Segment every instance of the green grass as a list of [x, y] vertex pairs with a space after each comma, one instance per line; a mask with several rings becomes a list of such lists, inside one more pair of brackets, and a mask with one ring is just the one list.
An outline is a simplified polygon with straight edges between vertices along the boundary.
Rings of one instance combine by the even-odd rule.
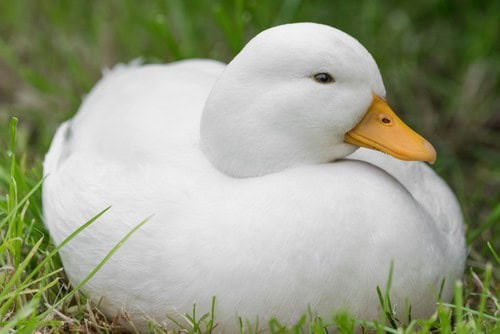
[[[102, 68], [141, 57], [147, 62], [167, 62], [188, 57], [208, 57], [228, 61], [256, 33], [273, 25], [296, 21], [313, 21], [335, 26], [358, 38], [375, 57], [383, 75], [390, 103], [399, 114], [437, 147], [438, 159], [434, 169], [455, 189], [465, 214], [470, 251], [463, 281], [457, 285], [453, 304], [440, 304], [435, 315], [429, 319], [414, 319], [405, 327], [392, 317], [389, 296], [379, 292], [386, 321], [363, 323], [346, 314], [340, 314], [324, 320], [307, 313], [293, 328], [285, 328], [276, 320], [260, 324], [254, 319], [240, 319], [246, 333], [267, 329], [273, 333], [324, 333], [324, 326], [336, 326], [340, 332], [348, 333], [359, 324], [373, 332], [424, 333], [431, 331], [446, 333], [493, 332], [499, 324], [499, 265], [500, 233], [500, 110], [499, 88], [500, 56], [498, 46], [500, 1], [431, 1], [407, 2], [370, 0], [345, 2], [315, 1], [157, 1], [13, 1], [0, 1], [0, 239], [0, 334], [16, 331], [21, 333], [44, 332], [119, 332], [119, 326], [111, 319], [106, 319], [78, 290], [70, 286], [61, 266], [57, 251], [43, 225], [40, 192], [42, 178], [41, 163], [57, 125], [75, 113], [82, 98], [99, 78]], [[209, 332], [217, 322], [217, 308], [214, 315], [186, 315], [189, 333]], [[152, 324], [151, 332], [164, 332]], [[20, 120], [17, 125], [10, 120], [15, 116]]]

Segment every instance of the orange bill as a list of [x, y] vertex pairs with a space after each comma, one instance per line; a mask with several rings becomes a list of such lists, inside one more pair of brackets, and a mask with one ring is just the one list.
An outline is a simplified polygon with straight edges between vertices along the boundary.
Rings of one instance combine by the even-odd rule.
[[434, 164], [436, 157], [436, 151], [430, 143], [410, 128], [397, 116], [383, 99], [374, 94], [372, 103], [367, 112], [359, 123], [345, 135], [345, 142], [357, 146], [364, 147], [381, 151], [402, 160], [410, 160], [427, 161]]

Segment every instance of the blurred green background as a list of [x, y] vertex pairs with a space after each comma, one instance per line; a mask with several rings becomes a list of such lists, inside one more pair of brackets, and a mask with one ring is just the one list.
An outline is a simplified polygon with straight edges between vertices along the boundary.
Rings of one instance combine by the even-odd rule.
[[0, 146], [4, 151], [8, 146], [8, 122], [13, 115], [20, 118], [18, 148], [38, 171], [57, 124], [75, 114], [82, 98], [100, 77], [102, 68], [141, 57], [145, 62], [163, 63], [190, 57], [209, 57], [228, 62], [253, 35], [266, 28], [289, 22], [308, 21], [324, 23], [341, 29], [358, 39], [373, 55], [380, 67], [387, 89], [389, 102], [402, 118], [432, 142], [439, 152], [435, 169], [452, 187], [461, 201], [468, 227], [468, 241], [474, 243], [468, 263], [482, 266], [491, 255], [484, 242], [489, 241], [498, 249], [500, 240], [500, 100], [499, 96], [500, 48], [500, 1], [453, 1], [449, 0], [393, 1], [296, 1], [188, 1], [174, 0], [134, 1], [128, 0], [86, 1], [82, 0], [24, 1], [2, 0], [0, 4]]

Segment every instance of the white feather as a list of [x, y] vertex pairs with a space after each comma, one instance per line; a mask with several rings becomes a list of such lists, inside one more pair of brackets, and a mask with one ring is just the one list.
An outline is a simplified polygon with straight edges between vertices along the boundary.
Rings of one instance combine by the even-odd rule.
[[[167, 316], [190, 312], [194, 302], [200, 315], [210, 310], [211, 296], [217, 296], [216, 318], [220, 329], [229, 333], [237, 331], [236, 315], [252, 320], [258, 315], [262, 324], [272, 315], [289, 324], [310, 308], [328, 318], [336, 311], [347, 309], [362, 319], [378, 319], [380, 308], [375, 287], [385, 285], [392, 262], [394, 266], [391, 298], [399, 315], [404, 313], [405, 302], [411, 304], [414, 318], [432, 315], [442, 278], [446, 279], [442, 300], [451, 300], [453, 283], [463, 272], [465, 252], [462, 216], [456, 199], [445, 183], [423, 163], [403, 162], [377, 152], [361, 149], [346, 159], [329, 162], [351, 153], [353, 148], [339, 140], [359, 120], [369, 103], [367, 93], [386, 94], [375, 62], [357, 41], [333, 28], [311, 24], [293, 24], [267, 31], [252, 41], [226, 70], [223, 64], [209, 60], [182, 61], [173, 64], [117, 67], [105, 75], [84, 101], [76, 116], [58, 129], [44, 163], [43, 205], [46, 223], [56, 244], [108, 205], [112, 208], [60, 251], [65, 269], [74, 285], [83, 279], [124, 235], [147, 216], [155, 216], [136, 232], [85, 286], [84, 290], [93, 299], [102, 298], [101, 307], [110, 316], [125, 310], [138, 326], [144, 326], [146, 318], [164, 322]], [[299, 77], [317, 69], [332, 71], [337, 80], [327, 95], [315, 81]], [[322, 137], [326, 125], [335, 135]], [[245, 136], [258, 136], [255, 146]], [[199, 131], [204, 107], [201, 146]], [[276, 137], [276, 130], [288, 134]]]

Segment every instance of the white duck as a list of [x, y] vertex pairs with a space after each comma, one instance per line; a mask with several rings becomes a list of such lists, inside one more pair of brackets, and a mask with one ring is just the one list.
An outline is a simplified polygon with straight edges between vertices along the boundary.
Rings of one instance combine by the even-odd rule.
[[236, 332], [236, 315], [252, 320], [258, 315], [261, 323], [274, 316], [289, 324], [310, 308], [326, 318], [343, 309], [363, 319], [377, 318], [380, 310], [376, 288], [385, 286], [392, 261], [394, 269], [390, 295], [400, 318], [409, 303], [414, 317], [428, 317], [434, 310], [441, 281], [446, 278], [442, 299], [451, 300], [453, 283], [462, 275], [465, 256], [463, 223], [458, 203], [447, 185], [424, 163], [402, 161], [373, 150], [357, 149], [358, 145], [374, 148], [401, 159], [434, 161], [436, 153], [430, 144], [400, 121], [385, 102], [385, 90], [376, 62], [358, 41], [339, 30], [320, 24], [300, 23], [274, 27], [259, 34], [227, 65], [211, 60], [189, 60], [166, 65], [120, 66], [107, 73], [85, 99], [77, 115], [58, 129], [44, 164], [43, 204], [46, 223], [56, 244], [104, 208], [112, 208], [60, 251], [65, 269], [72, 283], [81, 281], [125, 234], [146, 217], [153, 215], [85, 286], [86, 294], [100, 300], [100, 307], [109, 315], [126, 312], [135, 324], [143, 327], [147, 318], [163, 323], [167, 314], [174, 316], [191, 311], [194, 302], [200, 315], [209, 310], [212, 296], [216, 296], [216, 318], [222, 331]]

